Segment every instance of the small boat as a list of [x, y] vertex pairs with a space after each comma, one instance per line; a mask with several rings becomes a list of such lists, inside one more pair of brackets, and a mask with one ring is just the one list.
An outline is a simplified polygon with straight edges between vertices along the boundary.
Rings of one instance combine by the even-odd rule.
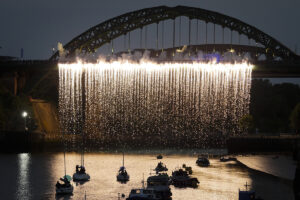
[[147, 183], [148, 187], [150, 185], [169, 185], [170, 181], [170, 178], [168, 174], [166, 173], [158, 173], [158, 174], [151, 176], [149, 176], [147, 180]]
[[73, 189], [74, 189], [70, 182], [72, 178], [68, 175], [65, 175], [65, 176], [58, 181], [57, 180], [56, 187], [56, 194], [59, 195], [71, 194], [73, 193]]
[[159, 162], [156, 167], [155, 170], [157, 173], [160, 172], [164, 171], [168, 171], [168, 168], [165, 166], [167, 165], [165, 165], [161, 162]]
[[163, 157], [160, 153], [158, 156], [157, 154], [157, 159], [162, 159]]
[[169, 186], [170, 182], [170, 177], [165, 173], [159, 173], [153, 176], [149, 176], [147, 180], [147, 189], [149, 188], [153, 189], [160, 195], [162, 199], [171, 199], [172, 194], [171, 190]]
[[117, 175], [117, 181], [121, 182], [122, 183], [127, 183], [125, 182], [129, 181], [130, 176], [129, 175], [126, 170], [125, 166], [124, 165], [124, 150], [123, 152], [123, 164], [120, 168]]
[[80, 166], [78, 165], [76, 165], [76, 170], [74, 174], [73, 175], [73, 180], [74, 182], [78, 182], [82, 183], [90, 180], [90, 175], [86, 173], [86, 169], [84, 165], [85, 159], [84, 160], [85, 148], [84, 146], [85, 142], [84, 140], [85, 138], [84, 136], [85, 132], [84, 131], [80, 134], [82, 135], [82, 139], [81, 154], [81, 162]]
[[245, 191], [239, 190], [239, 199], [237, 200], [263, 200], [262, 198], [258, 197], [256, 197], [255, 191], [252, 191], [248, 190], [248, 188], [249, 184], [248, 186], [246, 182], [246, 186], [245, 184], [246, 189]]
[[121, 166], [118, 172], [117, 177], [117, 181], [121, 182], [122, 183], [127, 183], [125, 182], [129, 181], [130, 176], [128, 174], [124, 166]]
[[142, 188], [140, 189], [132, 189], [130, 193], [128, 198], [125, 199], [128, 200], [161, 200], [162, 198], [156, 191], [155, 189], [151, 188], [146, 188], [148, 189]]
[[173, 172], [172, 171], [171, 184], [174, 185], [176, 187], [190, 187], [194, 188], [198, 187], [199, 182], [200, 183], [197, 178], [190, 177], [188, 174], [188, 172], [180, 168], [180, 169]]
[[59, 182], [58, 180], [55, 186], [56, 188], [56, 194], [59, 195], [68, 195], [73, 194], [73, 189], [74, 189], [70, 182], [72, 179], [72, 177], [66, 174], [66, 154], [64, 149], [64, 175], [65, 173], [64, 177], [59, 179]]
[[232, 161], [236, 161], [237, 159], [233, 157], [226, 157], [222, 156], [220, 159], [220, 162], [227, 162]]
[[199, 156], [196, 162], [197, 165], [203, 167], [208, 167], [210, 164], [210, 160], [209, 162], [208, 158], [201, 156]]
[[73, 175], [73, 180], [76, 181], [80, 182], [83, 181], [89, 181], [90, 179], [90, 178], [89, 174], [87, 174], [84, 166], [82, 166], [76, 165], [76, 171]]
[[191, 175], [192, 173], [192, 167], [186, 166], [186, 164], [184, 164], [183, 163], [182, 168], [186, 170], [185, 171], [189, 172], [187, 173]]

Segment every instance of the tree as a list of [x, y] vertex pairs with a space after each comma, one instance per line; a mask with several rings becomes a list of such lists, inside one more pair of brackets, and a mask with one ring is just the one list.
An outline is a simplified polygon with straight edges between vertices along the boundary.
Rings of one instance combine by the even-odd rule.
[[252, 115], [248, 114], [246, 115], [245, 115], [240, 119], [239, 124], [240, 127], [242, 131], [246, 132], [250, 133], [248, 132], [253, 132], [254, 130], [254, 120]]
[[295, 107], [292, 112], [290, 116], [291, 126], [292, 128], [296, 130], [296, 133], [299, 133], [300, 127], [300, 101]]

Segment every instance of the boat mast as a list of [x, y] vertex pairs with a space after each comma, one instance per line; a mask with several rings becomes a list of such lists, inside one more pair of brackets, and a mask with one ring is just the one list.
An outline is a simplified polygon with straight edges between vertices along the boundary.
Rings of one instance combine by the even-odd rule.
[[66, 143], [64, 139], [66, 139], [64, 137], [65, 133], [65, 129], [62, 130], [61, 139], [63, 143], [64, 155], [64, 171], [66, 177]]
[[144, 172], [143, 174], [142, 187], [144, 189], [145, 189], [144, 182]]
[[86, 73], [85, 69], [83, 69], [82, 74], [81, 80], [82, 96], [82, 114], [81, 134], [82, 136], [82, 144], [81, 161], [81, 166], [84, 166], [84, 134], [85, 130], [86, 114], [85, 112], [86, 108], [86, 77]]
[[66, 177], [66, 164], [65, 151], [65, 147], [64, 150], [64, 171]]
[[123, 151], [123, 168], [124, 166], [124, 149]]

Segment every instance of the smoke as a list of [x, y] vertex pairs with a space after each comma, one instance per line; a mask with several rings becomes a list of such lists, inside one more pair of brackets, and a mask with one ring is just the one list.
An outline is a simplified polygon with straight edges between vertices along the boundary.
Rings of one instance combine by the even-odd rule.
[[59, 52], [60, 59], [66, 58], [65, 57], [66, 53], [65, 55], [66, 52], [64, 50], [62, 43], [58, 42], [57, 47], [57, 48]]
[[[64, 48], [62, 44], [58, 42], [58, 49], [60, 57], [60, 61], [69, 62], [74, 62], [77, 60], [81, 60], [87, 62], [92, 62], [105, 61], [109, 62], [118, 61], [126, 61], [141, 62], [146, 61], [169, 62], [180, 62], [184, 61], [191, 62], [221, 63], [238, 63], [249, 62], [251, 63], [252, 59], [250, 53], [243, 53], [243, 54], [230, 50], [226, 52], [219, 52], [217, 51], [208, 53], [203, 51], [197, 51], [197, 53], [185, 46], [181, 49], [174, 50], [172, 53], [170, 49], [158, 51], [148, 50], [139, 50], [128, 52], [112, 54], [109, 55], [105, 54], [97, 54], [96, 52], [91, 54], [86, 54], [78, 51], [80, 50], [75, 51], [75, 57], [71, 57], [65, 58], [68, 53]], [[263, 60], [265, 58], [261, 57], [259, 60]]]

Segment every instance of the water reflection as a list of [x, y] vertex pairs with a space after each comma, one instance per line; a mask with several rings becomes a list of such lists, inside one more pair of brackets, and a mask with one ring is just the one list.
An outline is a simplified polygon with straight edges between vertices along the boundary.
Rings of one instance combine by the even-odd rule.
[[31, 157], [29, 153], [20, 153], [22, 154], [18, 154], [18, 169], [17, 188], [17, 199], [21, 199], [25, 200], [30, 199], [30, 186], [29, 177], [30, 173], [29, 167], [31, 159]]
[[[126, 167], [130, 177], [130, 181], [126, 184], [119, 183], [116, 179], [116, 172], [122, 163], [122, 154], [111, 154], [89, 153], [85, 155], [85, 166], [92, 179], [84, 184], [77, 184], [73, 183], [74, 189], [74, 195], [61, 197], [55, 195], [55, 184], [59, 177], [64, 176], [63, 157], [62, 153], [55, 154], [34, 154], [0, 155], [1, 162], [0, 171], [5, 172], [4, 179], [0, 184], [1, 192], [1, 199], [40, 199], [83, 200], [86, 192], [87, 199], [92, 200], [96, 199], [115, 200], [118, 198], [118, 193], [123, 193], [127, 196], [132, 188], [137, 188], [142, 187], [143, 173], [146, 181], [151, 169], [155, 168], [158, 161], [155, 155], [140, 155], [133, 154], [125, 156]], [[195, 189], [191, 188], [184, 189], [171, 186], [171, 190], [173, 194], [173, 200], [180, 200], [187, 199], [196, 200], [200, 199], [215, 200], [238, 200], [238, 190], [243, 189], [246, 182], [257, 191], [258, 195], [265, 199], [274, 199], [293, 200], [292, 188], [290, 184], [275, 178], [249, 170], [233, 162], [223, 163], [216, 159], [211, 159], [211, 167], [203, 168], [196, 166], [196, 156], [178, 155], [171, 155], [169, 156], [164, 156], [163, 161], [169, 169], [169, 176], [175, 168], [182, 166], [183, 163], [193, 168], [193, 177], [197, 177], [200, 182], [199, 187]], [[67, 153], [67, 174], [72, 175], [75, 171], [75, 167], [80, 160], [80, 155], [73, 153]]]

